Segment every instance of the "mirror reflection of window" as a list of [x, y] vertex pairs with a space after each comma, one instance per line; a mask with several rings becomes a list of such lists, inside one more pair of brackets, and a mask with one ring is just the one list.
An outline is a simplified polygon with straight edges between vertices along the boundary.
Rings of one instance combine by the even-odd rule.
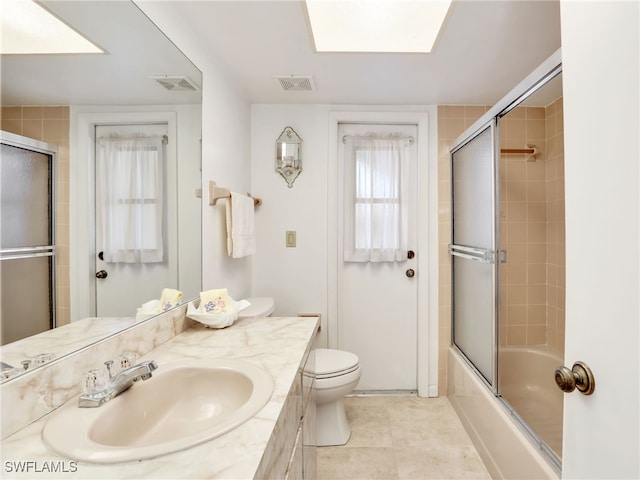
[[96, 157], [97, 198], [96, 207], [97, 220], [100, 224], [101, 237], [98, 241], [105, 263], [151, 263], [163, 261], [163, 188], [164, 169], [163, 137], [158, 135], [150, 136], [140, 134], [131, 136], [98, 137]]

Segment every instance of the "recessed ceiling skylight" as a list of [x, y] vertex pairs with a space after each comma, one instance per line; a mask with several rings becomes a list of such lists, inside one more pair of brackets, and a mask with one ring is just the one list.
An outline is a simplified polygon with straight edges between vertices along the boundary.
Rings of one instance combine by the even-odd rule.
[[305, 0], [317, 52], [343, 52], [430, 53], [450, 7], [451, 0]]
[[41, 6], [32, 0], [2, 0], [0, 7], [1, 16], [0, 53], [5, 54], [44, 54], [67, 53], [104, 53], [104, 51], [92, 43]]

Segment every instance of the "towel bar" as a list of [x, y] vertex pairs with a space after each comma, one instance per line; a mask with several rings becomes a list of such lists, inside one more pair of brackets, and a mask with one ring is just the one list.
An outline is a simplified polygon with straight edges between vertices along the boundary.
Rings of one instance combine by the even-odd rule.
[[[229, 189], [222, 187], [218, 187], [214, 181], [210, 180], [209, 183], [209, 205], [216, 205], [218, 200], [223, 199], [230, 198], [231, 194]], [[254, 199], [254, 205], [259, 207], [262, 203], [262, 200], [259, 198], [255, 198], [249, 193], [247, 195]]]

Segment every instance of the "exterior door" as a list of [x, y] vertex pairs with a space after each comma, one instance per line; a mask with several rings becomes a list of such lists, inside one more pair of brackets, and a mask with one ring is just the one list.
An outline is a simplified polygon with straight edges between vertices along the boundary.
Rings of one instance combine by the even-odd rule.
[[[163, 221], [164, 259], [159, 262], [143, 263], [139, 262], [127, 263], [116, 261], [104, 261], [104, 253], [105, 246], [101, 243], [102, 235], [101, 221], [96, 221], [95, 289], [96, 295], [96, 316], [102, 317], [117, 316], [135, 316], [142, 302], [159, 299], [163, 288], [177, 288], [177, 272], [175, 266], [171, 265], [169, 259], [174, 257], [167, 252], [176, 248], [175, 235], [168, 235], [168, 232], [176, 232], [175, 227], [170, 229], [167, 225], [166, 204], [171, 200], [163, 193], [164, 210]], [[167, 135], [167, 124], [151, 125], [96, 126], [96, 139], [112, 135]], [[100, 199], [96, 197], [96, 218], [100, 217], [99, 211], [102, 207]], [[167, 165], [163, 164], [165, 184], [176, 179], [167, 179]], [[109, 181], [122, 181], [122, 178], [114, 178]], [[166, 186], [162, 192], [168, 192]]]
[[[356, 390], [365, 391], [417, 390], [417, 283], [420, 277], [417, 268], [417, 200], [417, 125], [375, 125], [339, 124], [338, 173], [338, 300], [338, 348], [355, 353], [360, 358], [361, 378]], [[372, 134], [377, 136], [398, 135], [406, 139], [413, 139], [408, 150], [410, 177], [408, 196], [408, 246], [414, 253], [401, 261], [359, 262], [344, 261], [345, 209], [345, 177], [345, 145], [341, 140], [346, 136], [362, 136]]]

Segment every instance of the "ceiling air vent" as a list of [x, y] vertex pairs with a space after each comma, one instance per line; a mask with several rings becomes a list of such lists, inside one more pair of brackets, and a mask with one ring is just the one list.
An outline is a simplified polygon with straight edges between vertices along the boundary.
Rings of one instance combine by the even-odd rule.
[[154, 80], [166, 89], [170, 91], [176, 91], [174, 92], [185, 91], [197, 91], [201, 89], [189, 78], [185, 76], [151, 76], [150, 79]]
[[316, 90], [313, 78], [311, 75], [275, 75], [274, 77], [278, 82], [281, 87], [284, 91], [314, 91]]

